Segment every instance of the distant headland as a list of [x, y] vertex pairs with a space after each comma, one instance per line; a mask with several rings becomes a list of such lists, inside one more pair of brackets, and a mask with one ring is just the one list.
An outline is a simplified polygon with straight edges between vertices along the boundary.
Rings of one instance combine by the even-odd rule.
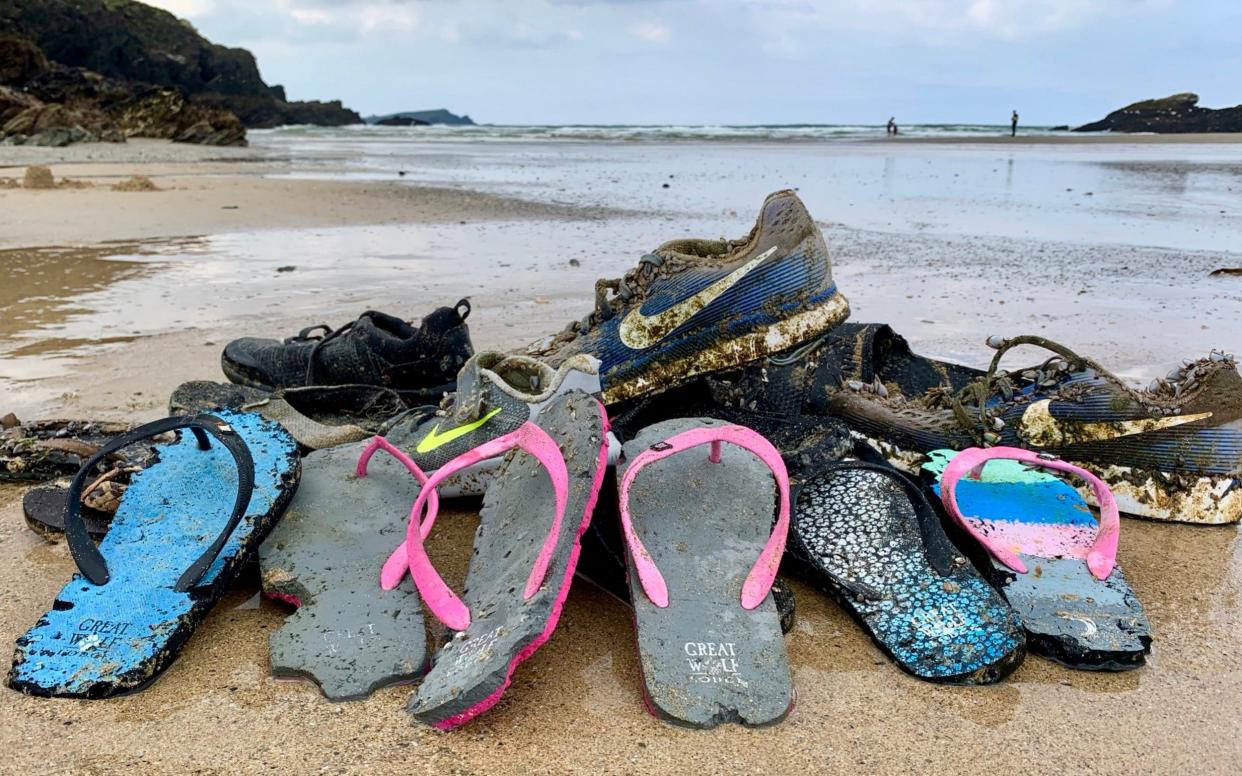
[[457, 125], [461, 126], [468, 125], [472, 126], [476, 123], [467, 115], [457, 115], [444, 108], [428, 110], [411, 111], [382, 115], [369, 116], [365, 118], [366, 123], [376, 125], [389, 126]]

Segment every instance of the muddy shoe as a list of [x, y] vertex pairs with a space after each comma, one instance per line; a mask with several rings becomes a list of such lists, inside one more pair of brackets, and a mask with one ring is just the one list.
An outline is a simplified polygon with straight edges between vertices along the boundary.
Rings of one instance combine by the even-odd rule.
[[[131, 475], [139, 469], [130, 470], [111, 468], [84, 487], [81, 496], [80, 512], [90, 539], [97, 540], [105, 535], [128, 487]], [[29, 528], [50, 541], [57, 541], [64, 532], [71, 480], [64, 479], [51, 482], [37, 484], [27, 490], [23, 497], [23, 514]]]
[[[1151, 629], [1141, 604], [1115, 561], [1121, 523], [1108, 486], [1085, 470], [1062, 461], [1017, 448], [996, 447], [988, 449], [974, 448], [958, 453], [937, 450], [925, 470], [939, 478], [937, 490], [950, 516], [987, 555], [980, 565], [1017, 612], [1027, 632], [1030, 650], [1077, 669], [1121, 671], [1143, 666], [1151, 644]], [[1094, 492], [1102, 508], [1098, 524], [1076, 491], [1051, 473], [1055, 471], [1079, 476]]]
[[[0, 418], [0, 480], [10, 480], [39, 482], [76, 474], [82, 464], [112, 439], [131, 430], [130, 424], [84, 420], [48, 420], [23, 423], [11, 414]], [[134, 445], [111, 454], [98, 473], [114, 466], [138, 466], [150, 458], [150, 450], [142, 445]]]
[[378, 432], [386, 422], [409, 409], [397, 391], [377, 386], [363, 385], [310, 386], [269, 392], [245, 386], [204, 381], [193, 381], [180, 385], [170, 397], [169, 412], [173, 415], [193, 414], [223, 408], [255, 412], [282, 425], [305, 450], [317, 450], [365, 440]]
[[[417, 408], [385, 425], [381, 431], [387, 439], [410, 455], [423, 471], [431, 473], [447, 462], [491, 440], [509, 433], [535, 418], [555, 399], [571, 391], [578, 391], [597, 396], [600, 392], [598, 360], [582, 353], [566, 359], [555, 370], [537, 359], [494, 352], [484, 352], [472, 356], [457, 376], [457, 392], [445, 398], [442, 409]], [[494, 459], [481, 461], [440, 484], [439, 492], [444, 497], [479, 496], [483, 494], [500, 462]]]
[[[1035, 336], [988, 340], [997, 351], [989, 370], [976, 370], [919, 356], [888, 326], [844, 324], [818, 341], [709, 379], [729, 383], [718, 388], [740, 402], [765, 407], [799, 407], [801, 412], [841, 417], [858, 436], [882, 450], [893, 464], [914, 472], [932, 450], [1003, 444], [1052, 454], [1092, 471], [1108, 483], [1122, 512], [1155, 519], [1214, 524], [1238, 522], [1242, 511], [1242, 380], [1232, 356], [1214, 351], [1208, 358], [1189, 362], [1144, 390], [1132, 388], [1105, 368], [1059, 344]], [[1054, 354], [1038, 366], [1005, 372], [998, 369], [1002, 355], [1018, 345], [1036, 345]], [[1080, 487], [1080, 492], [1091, 502], [1092, 491]]]
[[454, 377], [473, 351], [465, 320], [471, 308], [464, 298], [453, 308], [442, 307], [427, 316], [417, 328], [393, 316], [371, 310], [337, 330], [325, 325], [310, 327], [283, 342], [268, 339], [244, 338], [228, 343], [222, 355], [222, 369], [233, 383], [268, 390], [304, 386], [357, 384], [375, 385], [397, 390], [410, 403], [437, 403], [444, 393], [453, 391]]
[[824, 237], [797, 196], [790, 190], [769, 195], [749, 236], [733, 241], [690, 239], [670, 241], [644, 257], [623, 279], [597, 281], [595, 310], [554, 337], [530, 345], [527, 353], [548, 358], [554, 365], [574, 354], [587, 353], [600, 359], [603, 396], [606, 405], [665, 389], [699, 374], [735, 366], [790, 347], [829, 330], [848, 316], [848, 304], [834, 284]]

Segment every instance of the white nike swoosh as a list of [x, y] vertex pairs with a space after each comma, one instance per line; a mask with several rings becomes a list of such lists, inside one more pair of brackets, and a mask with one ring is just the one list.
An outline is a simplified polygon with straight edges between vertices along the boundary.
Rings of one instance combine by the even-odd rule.
[[654, 345], [706, 307], [740, 281], [754, 268], [776, 252], [778, 248], [774, 246], [703, 289], [694, 295], [655, 315], [647, 316], [641, 313], [641, 305], [630, 312], [620, 324], [619, 333], [622, 343], [632, 349], [644, 349]]
[[1060, 421], [1052, 417], [1049, 408], [1051, 401], [1046, 399], [1032, 403], [1024, 412], [1017, 431], [1020, 438], [1026, 443], [1036, 447], [1045, 447], [1084, 442], [1105, 441], [1126, 436], [1157, 431], [1211, 418], [1211, 412], [1186, 415], [1123, 421], [1086, 423]]

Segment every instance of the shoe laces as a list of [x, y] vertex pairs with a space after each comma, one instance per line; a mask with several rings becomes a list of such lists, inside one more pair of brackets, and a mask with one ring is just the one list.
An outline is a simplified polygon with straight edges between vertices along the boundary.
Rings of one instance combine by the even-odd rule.
[[590, 331], [601, 322], [608, 320], [616, 314], [618, 310], [637, 296], [645, 292], [666, 262], [665, 258], [654, 253], [648, 253], [641, 257], [637, 266], [620, 279], [600, 279], [595, 282], [595, 309], [581, 320], [571, 322], [557, 338], [566, 341], [571, 340]]
[[[944, 389], [931, 389], [927, 402], [934, 407], [948, 407], [961, 427], [970, 432], [976, 443], [985, 447], [997, 444], [1000, 440], [999, 432], [1004, 429], [1004, 422], [990, 406], [994, 398], [999, 398], [1002, 403], [1012, 400], [1020, 384], [1051, 387], [1062, 379], [1061, 375], [1090, 369], [1138, 402], [1143, 402], [1138, 393], [1117, 376], [1093, 360], [1079, 354], [1066, 346], [1037, 335], [1026, 335], [1010, 338], [990, 337], [987, 342], [996, 352], [985, 374], [954, 393]], [[1008, 351], [1022, 345], [1033, 345], [1055, 353], [1039, 367], [1003, 372], [999, 370], [1001, 360]]]
[[[332, 334], [333, 330], [331, 326], [327, 324], [320, 324], [304, 328], [295, 336], [289, 337], [284, 340], [284, 344], [297, 344], [312, 341], [320, 340]], [[318, 331], [323, 331], [319, 334], [314, 333]]]
[[[308, 386], [316, 385], [315, 378], [315, 369], [319, 354], [326, 344], [352, 329], [357, 320], [350, 322], [335, 330], [328, 326], [323, 324], [305, 329], [298, 335], [298, 339], [303, 342], [310, 341], [314, 343], [309, 353], [304, 384]], [[326, 331], [322, 336], [315, 338], [305, 336], [308, 332], [321, 328]]]

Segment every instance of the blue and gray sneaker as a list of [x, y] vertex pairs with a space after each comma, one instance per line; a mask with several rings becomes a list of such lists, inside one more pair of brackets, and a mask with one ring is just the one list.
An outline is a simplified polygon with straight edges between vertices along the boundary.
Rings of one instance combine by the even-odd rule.
[[661, 391], [703, 373], [735, 367], [819, 336], [848, 318], [848, 303], [834, 285], [825, 239], [798, 197], [788, 189], [769, 195], [749, 236], [734, 241], [689, 239], [670, 241], [649, 254], [622, 279], [597, 281], [595, 310], [582, 321], [573, 323], [560, 334], [531, 345], [526, 351], [556, 364], [583, 352], [599, 358], [604, 403], [609, 404]]

